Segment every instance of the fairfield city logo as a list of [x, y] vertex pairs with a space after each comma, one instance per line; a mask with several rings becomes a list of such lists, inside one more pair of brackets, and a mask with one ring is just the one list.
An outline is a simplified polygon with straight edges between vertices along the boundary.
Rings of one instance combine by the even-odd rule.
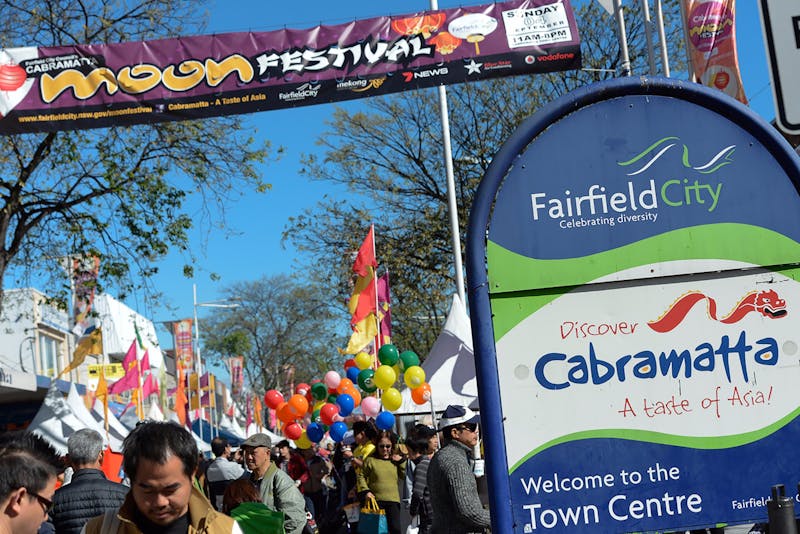
[[[657, 209], [662, 205], [672, 208], [698, 207], [710, 213], [715, 211], [722, 197], [724, 183], [720, 177], [720, 170], [732, 164], [736, 145], [724, 146], [698, 165], [690, 162], [689, 147], [674, 136], [667, 136], [656, 141], [628, 160], [616, 162], [617, 167], [623, 169], [628, 180], [620, 186], [609, 187], [602, 183], [595, 183], [579, 191], [568, 189], [557, 195], [544, 192], [535, 192], [530, 195], [533, 221], [537, 221], [544, 217], [558, 221], [561, 228], [604, 225], [612, 226], [616, 223], [639, 222], [655, 222], [658, 217]], [[656, 162], [669, 157], [676, 158], [680, 175], [666, 179], [644, 178]]]

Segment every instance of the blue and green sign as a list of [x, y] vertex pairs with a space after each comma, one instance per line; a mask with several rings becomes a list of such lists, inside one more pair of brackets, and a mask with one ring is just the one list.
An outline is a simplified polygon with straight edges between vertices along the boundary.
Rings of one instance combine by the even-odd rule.
[[793, 318], [800, 313], [800, 166], [794, 152], [770, 126], [731, 98], [700, 86], [659, 79], [610, 81], [565, 96], [526, 121], [496, 156], [481, 185], [471, 215], [468, 266], [470, 305], [494, 525], [498, 532], [635, 532], [766, 520], [766, 499], [774, 483], [795, 488], [800, 478], [794, 447], [800, 437], [800, 397], [795, 391], [800, 375], [800, 337]]

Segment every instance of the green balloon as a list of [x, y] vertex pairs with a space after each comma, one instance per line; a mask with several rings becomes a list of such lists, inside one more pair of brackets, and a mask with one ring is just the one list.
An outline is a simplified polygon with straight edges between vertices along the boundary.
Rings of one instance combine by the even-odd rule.
[[359, 386], [362, 390], [366, 392], [371, 393], [377, 390], [377, 387], [374, 383], [373, 379], [375, 372], [371, 369], [364, 369], [359, 373], [358, 378], [358, 382]]
[[314, 410], [311, 417], [311, 421], [317, 423], [321, 424], [320, 421], [320, 410], [318, 409]]
[[311, 393], [313, 397], [317, 400], [326, 400], [328, 396], [328, 390], [326, 385], [321, 382], [317, 382], [311, 386]]
[[382, 346], [379, 350], [378, 355], [379, 360], [383, 365], [387, 365], [392, 366], [397, 362], [399, 358], [399, 354], [398, 350], [395, 345], [391, 344], [387, 344]]
[[332, 404], [336, 404], [336, 400], [338, 396], [337, 394], [330, 394], [327, 398], [327, 402]]
[[400, 368], [404, 371], [410, 367], [416, 366], [420, 365], [420, 361], [418, 356], [414, 351], [408, 350], [400, 354]]

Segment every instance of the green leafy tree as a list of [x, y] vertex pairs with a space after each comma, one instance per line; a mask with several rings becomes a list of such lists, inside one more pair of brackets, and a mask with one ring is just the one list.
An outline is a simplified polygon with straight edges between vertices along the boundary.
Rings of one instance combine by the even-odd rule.
[[336, 368], [339, 359], [335, 343], [336, 328], [330, 304], [316, 287], [303, 284], [286, 275], [277, 275], [253, 281], [236, 283], [226, 288], [223, 293], [229, 301], [239, 303], [238, 307], [214, 314], [201, 320], [204, 358], [220, 361], [230, 356], [243, 355], [245, 376], [253, 391], [262, 395], [267, 389], [278, 389], [287, 394], [291, 383], [307, 382], [315, 378], [321, 378], [327, 370]]
[[[221, 118], [126, 127], [0, 137], [0, 280], [7, 284], [6, 274], [14, 273], [14, 283], [27, 283], [34, 276], [55, 299], [65, 303], [71, 286], [58, 262], [63, 257], [95, 255], [101, 257], [101, 280], [117, 286], [119, 294], [142, 287], [147, 295], [157, 295], [147, 278], [156, 271], [155, 262], [170, 250], [181, 251], [186, 259], [185, 275], [193, 275], [193, 257], [189, 249], [188, 232], [195, 225], [209, 223], [224, 228], [224, 208], [230, 200], [247, 192], [265, 192], [268, 188], [257, 167], [268, 158], [269, 145], [258, 146], [240, 118]], [[199, 32], [204, 26], [205, 15], [190, 0], [141, 0], [129, 3], [106, 0], [67, 1], [0, 0], [0, 48], [108, 43], [152, 39]], [[223, 215], [211, 222], [210, 213]]]
[[[366, 111], [337, 110], [319, 141], [325, 156], [307, 155], [304, 170], [309, 177], [344, 185], [354, 194], [348, 199], [327, 199], [291, 220], [284, 233], [284, 239], [308, 254], [315, 268], [310, 271], [320, 285], [331, 293], [330, 301], [344, 301], [350, 294], [351, 251], [356, 250], [370, 223], [375, 223], [377, 257], [382, 266], [391, 272], [393, 340], [401, 350], [412, 349], [425, 357], [441, 328], [455, 288], [444, 164], [437, 94], [432, 89], [367, 100]], [[514, 77], [448, 87], [448, 101], [455, 173], [455, 192], [462, 240], [475, 191], [494, 154], [524, 119], [555, 98], [587, 84], [620, 75], [621, 56], [612, 18], [595, 2], [584, 2], [576, 11], [582, 42], [583, 70]], [[634, 73], [646, 73], [647, 59], [641, 13], [626, 9], [630, 53]], [[671, 51], [673, 72], [681, 69], [679, 49], [682, 39], [677, 0], [664, 2], [668, 43], [677, 43]]]

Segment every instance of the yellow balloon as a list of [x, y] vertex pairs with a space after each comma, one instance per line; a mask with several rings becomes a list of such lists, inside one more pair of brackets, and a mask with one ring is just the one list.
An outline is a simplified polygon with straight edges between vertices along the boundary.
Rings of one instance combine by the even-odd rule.
[[318, 401], [314, 404], [312, 412], [313, 414], [313, 411], [320, 410], [327, 402], [327, 400], [320, 400], [322, 401]]
[[302, 432], [301, 436], [294, 441], [297, 448], [306, 449], [311, 448], [312, 442], [308, 439], [305, 428]]
[[371, 367], [373, 362], [373, 357], [369, 354], [365, 352], [358, 352], [354, 358], [355, 363], [359, 370], [363, 370]]
[[374, 384], [381, 389], [386, 389], [391, 387], [395, 383], [397, 376], [392, 366], [386, 365], [381, 365], [375, 372], [373, 379]]
[[398, 409], [402, 404], [402, 395], [396, 388], [390, 387], [383, 391], [383, 393], [381, 397], [381, 401], [384, 408], [389, 411], [394, 411]]
[[426, 378], [425, 371], [419, 366], [412, 366], [405, 370], [404, 376], [404, 380], [407, 386], [412, 389], [416, 388], [420, 386], [424, 383]]

